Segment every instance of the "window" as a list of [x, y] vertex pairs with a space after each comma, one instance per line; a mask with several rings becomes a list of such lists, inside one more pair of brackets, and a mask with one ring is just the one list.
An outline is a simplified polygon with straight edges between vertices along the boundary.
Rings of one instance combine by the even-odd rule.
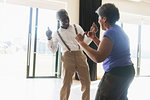
[[27, 43], [28, 39], [27, 39], [29, 20], [29, 7], [19, 6], [8, 4], [0, 3], [0, 41], [0, 67], [1, 65], [0, 74], [1, 72], [0, 79], [1, 77], [6, 78], [21, 78], [25, 77], [26, 73], [26, 63]]
[[143, 75], [150, 75], [150, 48], [149, 43], [150, 39], [150, 35], [149, 28], [150, 30], [150, 25], [142, 25], [141, 30], [141, 59], [140, 74]]
[[137, 52], [138, 38], [138, 25], [134, 24], [131, 24], [123, 23], [123, 28], [124, 30], [128, 36], [130, 41], [130, 45], [131, 59], [134, 64], [135, 70], [137, 69]]

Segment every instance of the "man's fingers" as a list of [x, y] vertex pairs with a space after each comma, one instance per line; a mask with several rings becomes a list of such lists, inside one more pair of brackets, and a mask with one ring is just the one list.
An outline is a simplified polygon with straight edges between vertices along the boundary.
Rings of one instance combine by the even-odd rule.
[[79, 34], [77, 34], [78, 35], [74, 38], [79, 42], [80, 41], [83, 41], [83, 35]]
[[81, 34], [77, 34], [76, 38], [80, 38], [83, 37]]

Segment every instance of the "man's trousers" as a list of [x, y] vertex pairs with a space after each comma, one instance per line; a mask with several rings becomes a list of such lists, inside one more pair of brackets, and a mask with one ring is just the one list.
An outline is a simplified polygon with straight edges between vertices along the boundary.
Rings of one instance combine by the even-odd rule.
[[83, 53], [82, 51], [67, 51], [67, 53], [66, 51], [62, 57], [63, 69], [64, 80], [63, 81], [63, 85], [60, 92], [60, 100], [68, 100], [70, 94], [70, 90], [73, 78], [74, 73], [77, 72], [79, 76], [79, 79], [81, 83], [81, 91], [83, 92], [82, 96], [82, 100], [90, 100], [90, 79], [87, 61], [86, 62], [86, 57]]

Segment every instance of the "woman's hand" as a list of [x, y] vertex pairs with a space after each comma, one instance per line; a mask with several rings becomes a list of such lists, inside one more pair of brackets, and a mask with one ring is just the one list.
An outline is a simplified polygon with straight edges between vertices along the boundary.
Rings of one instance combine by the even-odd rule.
[[98, 28], [96, 24], [95, 23], [94, 21], [90, 29], [90, 31], [91, 31], [96, 33], [98, 30]]
[[91, 25], [90, 31], [86, 32], [87, 37], [91, 38], [93, 40], [95, 37], [95, 35], [98, 30], [98, 29], [97, 25], [93, 22], [92, 27]]

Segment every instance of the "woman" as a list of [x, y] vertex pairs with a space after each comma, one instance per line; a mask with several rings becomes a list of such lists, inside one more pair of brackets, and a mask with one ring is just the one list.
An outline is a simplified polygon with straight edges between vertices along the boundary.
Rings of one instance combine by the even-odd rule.
[[91, 38], [98, 47], [98, 48], [99, 49], [95, 50], [90, 47], [83, 41], [84, 35], [78, 34], [76, 37], [76, 39], [87, 55], [94, 61], [98, 63], [103, 62], [103, 68], [105, 72], [101, 81], [98, 87], [98, 88], [95, 100], [128, 100], [127, 96], [127, 92], [130, 84], [134, 78], [135, 72], [130, 56], [130, 48], [128, 36], [125, 33], [119, 26], [115, 24], [119, 19], [119, 11], [117, 7], [114, 6], [116, 5], [109, 3], [107, 3], [98, 8], [97, 13], [99, 16], [99, 21], [98, 21], [103, 31], [104, 30], [105, 31], [101, 42], [98, 38], [97, 38], [95, 34], [97, 31], [96, 25], [94, 23], [91, 28], [91, 29], [87, 34], [88, 37]]

